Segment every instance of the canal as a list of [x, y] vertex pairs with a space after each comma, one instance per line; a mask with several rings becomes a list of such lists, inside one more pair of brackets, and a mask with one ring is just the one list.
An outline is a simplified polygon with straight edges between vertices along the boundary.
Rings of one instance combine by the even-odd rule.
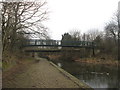
[[118, 71], [118, 67], [114, 67], [102, 65], [94, 65], [76, 62], [67, 62], [59, 61], [54, 63], [58, 64], [57, 65], [65, 70], [70, 73], [81, 81], [84, 82], [90, 86], [95, 89], [96, 88], [105, 88], [103, 89], [108, 90], [110, 88], [118, 88], [119, 84]]

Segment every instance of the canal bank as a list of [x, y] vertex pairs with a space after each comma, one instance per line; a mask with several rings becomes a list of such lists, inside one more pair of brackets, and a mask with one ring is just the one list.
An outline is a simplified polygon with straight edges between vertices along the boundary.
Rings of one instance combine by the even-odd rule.
[[91, 87], [95, 89], [98, 88], [105, 88], [103, 89], [108, 90], [108, 88], [115, 89], [115, 88], [119, 88], [120, 85], [118, 75], [119, 71], [118, 67], [108, 66], [106, 67], [103, 63], [102, 65], [96, 64], [83, 63], [81, 62], [82, 63], [76, 62], [71, 62], [61, 61], [61, 60], [53, 63], [60, 64], [61, 68], [63, 68], [63, 69], [71, 74], [77, 78], [81, 81], [85, 83]]
[[7, 77], [4, 77], [3, 80], [3, 88], [90, 88], [89, 86], [84, 83], [81, 82], [73, 76], [68, 73], [62, 69], [51, 62], [46, 60], [46, 59], [41, 58], [40, 61], [34, 62], [33, 64], [29, 65], [28, 66], [26, 69], [24, 67], [23, 70], [19, 71], [19, 73], [11, 75]]
[[81, 88], [91, 88], [91, 90], [92, 90], [92, 88], [86, 84], [82, 82], [78, 79], [72, 75], [61, 68], [54, 64], [55, 63], [50, 62], [51, 66], [52, 65], [62, 73], [62, 74], [73, 82]]

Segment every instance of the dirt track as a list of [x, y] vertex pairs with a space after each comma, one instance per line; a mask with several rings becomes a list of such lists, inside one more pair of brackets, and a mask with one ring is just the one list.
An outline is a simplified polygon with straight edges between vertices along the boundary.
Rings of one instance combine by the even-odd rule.
[[3, 81], [3, 87], [6, 88], [80, 88], [79, 86], [72, 81], [67, 77], [66, 77], [56, 68], [50, 64], [51, 63], [46, 60], [46, 59], [42, 59], [41, 61], [28, 66], [27, 70], [23, 71], [20, 72], [22, 73], [17, 74], [13, 76], [12, 76], [8, 79], [5, 78]]

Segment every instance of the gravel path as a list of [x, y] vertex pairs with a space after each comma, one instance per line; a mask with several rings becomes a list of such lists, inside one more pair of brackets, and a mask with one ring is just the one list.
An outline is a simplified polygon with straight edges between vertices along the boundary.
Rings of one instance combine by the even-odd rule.
[[10, 78], [12, 79], [6, 80], [8, 81], [4, 80], [3, 87], [6, 88], [78, 88], [80, 87], [73, 82], [67, 77], [66, 77], [62, 74], [61, 73], [58, 69], [51, 65], [50, 62], [45, 59], [44, 59], [40, 60], [40, 61], [33, 64], [29, 66], [25, 72], [23, 70], [23, 72], [12, 77]]

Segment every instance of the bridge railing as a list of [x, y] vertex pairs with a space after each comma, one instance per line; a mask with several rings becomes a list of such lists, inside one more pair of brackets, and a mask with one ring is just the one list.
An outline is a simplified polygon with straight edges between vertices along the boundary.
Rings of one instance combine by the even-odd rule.
[[55, 46], [68, 47], [94, 47], [97, 45], [93, 42], [85, 41], [70, 41], [56, 40], [41, 40], [32, 39], [25, 41], [28, 43], [24, 46]]
[[30, 46], [31, 44], [34, 45], [61, 45], [61, 41], [57, 40], [30, 40], [29, 42]]
[[93, 46], [93, 42], [83, 41], [61, 41], [62, 46]]

